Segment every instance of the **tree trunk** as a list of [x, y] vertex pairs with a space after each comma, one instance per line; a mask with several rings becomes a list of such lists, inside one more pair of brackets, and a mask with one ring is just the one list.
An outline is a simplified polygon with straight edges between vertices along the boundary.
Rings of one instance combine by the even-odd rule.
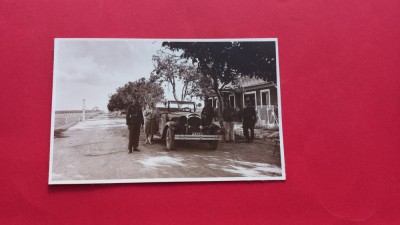
[[218, 89], [216, 92], [218, 100], [218, 115], [219, 123], [221, 128], [224, 128], [223, 117], [223, 108], [224, 110], [223, 97], [222, 97], [220, 92]]
[[223, 116], [222, 114], [224, 106], [223, 101], [223, 99], [220, 92], [219, 88], [218, 81], [217, 79], [213, 79], [213, 88], [217, 96], [218, 102], [218, 118], [220, 126], [220, 127], [224, 129]]
[[173, 95], [175, 100], [178, 101], [179, 101], [176, 95], [176, 92], [175, 83], [172, 84]]
[[187, 89], [188, 85], [185, 81], [184, 87], [183, 85], [181, 96], [181, 100], [184, 101], [184, 99], [187, 94]]
[[174, 76], [173, 76], [168, 79], [168, 80], [172, 87], [172, 90], [174, 98], [176, 101], [179, 101], [176, 94], [176, 89], [175, 84], [176, 84]]

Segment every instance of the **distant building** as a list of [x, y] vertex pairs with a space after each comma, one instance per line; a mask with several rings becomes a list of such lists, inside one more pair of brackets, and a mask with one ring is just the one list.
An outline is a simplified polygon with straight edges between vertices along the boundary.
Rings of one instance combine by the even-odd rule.
[[[236, 90], [231, 87], [227, 87], [222, 93], [224, 99], [229, 101], [230, 106], [238, 110], [238, 111], [243, 109], [245, 107], [245, 103], [248, 99], [250, 101], [252, 106], [255, 107], [258, 113], [259, 120], [258, 121], [259, 124], [274, 124], [277, 114], [278, 99], [277, 94], [277, 89], [276, 85], [271, 82], [260, 79], [245, 77], [240, 79], [240, 85], [242, 88], [242, 90]], [[213, 96], [208, 99], [210, 103], [213, 107], [218, 108], [219, 106], [217, 97]], [[237, 119], [237, 121], [241, 121], [241, 117], [239, 112]]]

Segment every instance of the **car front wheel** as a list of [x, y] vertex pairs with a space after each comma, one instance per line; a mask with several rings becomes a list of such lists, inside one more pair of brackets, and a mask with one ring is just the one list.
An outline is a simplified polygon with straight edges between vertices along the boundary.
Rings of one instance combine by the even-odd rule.
[[169, 127], [166, 132], [166, 144], [167, 150], [173, 150], [174, 148], [174, 143], [175, 145], [174, 138], [175, 137], [174, 132], [171, 127]]

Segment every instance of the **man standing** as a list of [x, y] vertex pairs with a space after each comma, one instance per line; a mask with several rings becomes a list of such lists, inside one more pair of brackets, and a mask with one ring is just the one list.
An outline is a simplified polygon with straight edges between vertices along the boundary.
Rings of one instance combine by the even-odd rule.
[[205, 100], [205, 106], [202, 111], [201, 114], [202, 124], [203, 126], [207, 126], [211, 125], [214, 115], [214, 110], [210, 105], [209, 101]]
[[[246, 139], [246, 142], [253, 142], [254, 136], [254, 127], [257, 121], [257, 113], [254, 107], [252, 107], [250, 101], [246, 101], [246, 108], [243, 109], [243, 132]], [[249, 134], [248, 130], [250, 129], [251, 135], [249, 138]]]
[[[233, 141], [235, 142], [234, 124], [235, 122], [236, 114], [235, 109], [232, 108], [228, 102], [225, 107], [223, 111], [224, 127], [225, 125], [226, 134], [228, 134], [228, 140], [229, 142]], [[226, 135], [224, 135], [225, 141], [226, 139]]]
[[134, 151], [139, 151], [138, 146], [140, 131], [140, 127], [144, 125], [144, 120], [142, 110], [140, 105], [137, 101], [136, 97], [130, 97], [131, 102], [133, 103], [128, 106], [126, 116], [126, 124], [128, 125], [129, 133], [129, 142], [128, 147], [129, 153], [132, 153], [132, 149]]

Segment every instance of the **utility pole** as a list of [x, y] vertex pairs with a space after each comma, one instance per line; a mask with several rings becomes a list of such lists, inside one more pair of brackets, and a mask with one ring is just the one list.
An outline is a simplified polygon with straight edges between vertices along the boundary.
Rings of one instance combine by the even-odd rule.
[[85, 97], [83, 100], [83, 106], [82, 117], [82, 121], [86, 120], [85, 119], [86, 103]]

